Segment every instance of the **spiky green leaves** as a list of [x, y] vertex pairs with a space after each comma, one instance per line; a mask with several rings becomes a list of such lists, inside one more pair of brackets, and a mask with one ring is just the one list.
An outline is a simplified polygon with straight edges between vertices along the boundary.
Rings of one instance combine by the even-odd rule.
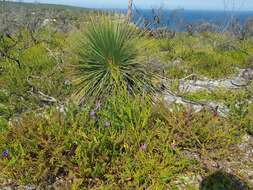
[[144, 67], [137, 62], [138, 54], [138, 50], [137, 45], [140, 39], [140, 35], [137, 34], [135, 27], [128, 25], [127, 23], [113, 20], [106, 17], [103, 17], [98, 19], [91, 19], [84, 33], [81, 34], [79, 38], [79, 46], [78, 53], [79, 61], [74, 70], [74, 83], [76, 86], [75, 98], [79, 99], [90, 97], [99, 98], [103, 98], [109, 95], [114, 89], [123, 87], [129, 91], [134, 92], [142, 88], [146, 82], [146, 73]]

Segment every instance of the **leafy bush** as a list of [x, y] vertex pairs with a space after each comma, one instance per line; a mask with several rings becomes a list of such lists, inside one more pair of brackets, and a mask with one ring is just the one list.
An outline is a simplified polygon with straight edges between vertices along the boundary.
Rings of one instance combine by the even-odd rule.
[[[115, 96], [113, 96], [107, 99], [105, 106], [106, 106], [106, 109], [101, 111], [100, 115], [107, 120], [103, 122], [105, 123], [107, 121], [111, 123], [114, 127], [116, 129], [123, 130], [121, 129], [130, 128], [143, 128], [143, 129], [147, 128], [148, 122], [151, 112], [151, 103], [148, 98], [144, 96], [142, 97], [138, 95], [136, 98], [134, 98], [128, 95], [125, 90], [119, 91], [119, 89]], [[123, 106], [118, 106], [120, 105], [125, 105]]]
[[0, 117], [7, 119], [9, 119], [11, 117], [12, 113], [12, 112], [10, 108], [2, 104], [0, 104]]
[[[52, 53], [48, 52], [49, 46], [43, 43], [39, 43], [34, 45], [23, 51], [23, 52], [19, 57], [21, 64], [22, 64], [20, 68], [14, 63], [8, 60], [0, 61], [0, 64], [3, 68], [3, 72], [0, 76], [0, 85], [4, 90], [0, 90], [0, 101], [8, 107], [12, 107], [14, 112], [18, 114], [28, 110], [32, 110], [43, 106], [43, 103], [39, 97], [38, 94], [39, 91], [47, 95], [52, 96], [61, 102], [69, 94], [70, 90], [70, 86], [65, 85], [66, 77], [60, 61], [56, 60], [56, 59]], [[57, 56], [58, 50], [54, 50], [57, 52], [54, 52]]]
[[243, 129], [244, 129], [249, 133], [247, 134], [253, 135], [253, 120], [252, 116], [253, 110], [253, 105], [249, 103], [248, 99], [249, 100], [251, 98], [252, 94], [252, 89], [251, 91], [247, 91], [247, 93], [236, 93], [237, 96], [231, 98], [226, 100], [226, 104], [230, 110], [230, 112], [229, 117], [232, 122], [238, 125]]
[[[172, 78], [183, 78], [191, 74], [196, 74], [200, 76], [204, 76], [210, 78], [224, 78], [236, 74], [236, 68], [244, 68], [251, 67], [251, 63], [250, 58], [252, 54], [252, 43], [246, 40], [241, 41], [237, 40], [232, 41], [228, 38], [221, 34], [215, 34], [211, 33], [207, 36], [201, 35], [192, 36], [190, 37], [180, 33], [173, 39], [155, 40], [161, 50], [153, 56], [159, 56], [160, 60], [164, 63], [166, 69], [165, 72], [167, 77]], [[175, 59], [176, 60], [181, 60], [181, 63], [176, 63]], [[230, 48], [231, 45], [236, 48]], [[225, 48], [226, 46], [230, 47]]]
[[63, 113], [54, 108], [41, 112], [23, 115], [18, 121], [13, 121], [13, 126], [0, 135], [0, 152], [9, 151], [9, 157], [0, 159], [1, 178], [14, 180], [20, 184], [35, 184], [45, 188], [53, 184], [57, 178], [63, 178], [66, 183], [71, 180], [70, 187], [78, 189], [107, 188], [119, 189], [140, 188], [173, 188], [173, 182], [178, 176], [191, 171], [200, 170], [197, 160], [187, 157], [182, 152], [187, 149], [198, 153], [203, 156], [207, 156], [209, 151], [216, 152], [215, 156], [216, 160], [220, 155], [224, 156], [226, 151], [224, 149], [233, 143], [237, 134], [237, 128], [229, 124], [226, 119], [219, 118], [206, 111], [196, 114], [189, 111], [177, 108], [174, 113], [169, 111], [165, 106], [154, 106], [141, 97], [130, 97], [123, 94], [113, 96], [104, 104], [95, 108], [87, 106], [83, 108], [69, 105]]
[[1, 133], [8, 129], [8, 123], [6, 119], [0, 116], [0, 131]]
[[248, 133], [249, 134], [253, 136], [253, 116], [252, 118], [253, 112], [253, 105], [249, 105], [248, 109], [247, 114], [244, 119], [244, 123], [243, 126], [245, 126], [246, 130]]
[[210, 101], [214, 101], [220, 103], [220, 104], [225, 106], [228, 110], [228, 118], [232, 121], [230, 122], [234, 124], [240, 126], [240, 128], [246, 130], [249, 134], [253, 134], [253, 130], [252, 128], [253, 124], [252, 115], [253, 110], [252, 103], [249, 101], [252, 95], [252, 87], [247, 89], [238, 91], [239, 90], [231, 90], [221, 89], [213, 91], [200, 91], [192, 93], [184, 94], [184, 96], [188, 99], [195, 101], [203, 102]]
[[8, 92], [4, 90], [0, 90], [0, 103], [5, 103], [9, 101], [9, 96]]
[[193, 54], [190, 59], [189, 65], [191, 65], [194, 71], [194, 73], [197, 73], [201, 75], [202, 76], [207, 76], [213, 78], [218, 78], [222, 76], [228, 76], [234, 73], [235, 72], [235, 68], [230, 65], [232, 65], [229, 59], [229, 57], [220, 56], [219, 54], [208, 53], [204, 52], [198, 52], [194, 54]]

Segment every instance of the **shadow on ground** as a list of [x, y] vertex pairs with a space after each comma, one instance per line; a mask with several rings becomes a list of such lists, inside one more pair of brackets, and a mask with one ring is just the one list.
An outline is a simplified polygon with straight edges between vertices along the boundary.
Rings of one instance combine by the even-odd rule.
[[248, 185], [239, 178], [238, 177], [231, 174], [226, 173], [221, 171], [218, 171], [207, 177], [202, 181], [200, 188], [200, 190], [252, 190]]

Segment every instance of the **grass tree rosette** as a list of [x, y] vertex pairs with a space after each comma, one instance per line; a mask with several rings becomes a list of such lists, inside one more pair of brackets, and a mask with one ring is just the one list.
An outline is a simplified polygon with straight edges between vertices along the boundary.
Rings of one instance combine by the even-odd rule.
[[89, 23], [86, 27], [86, 29], [78, 38], [78, 64], [74, 64], [73, 76], [76, 89], [74, 96], [76, 100], [92, 97], [96, 99], [105, 97], [111, 94], [116, 89], [126, 89], [133, 94], [147, 87], [152, 87], [150, 80], [150, 75], [146, 70], [143, 64], [140, 63], [139, 55], [138, 53], [140, 50], [138, 46], [142, 34], [133, 26], [121, 21], [109, 19], [105, 16], [98, 18], [91, 18]]

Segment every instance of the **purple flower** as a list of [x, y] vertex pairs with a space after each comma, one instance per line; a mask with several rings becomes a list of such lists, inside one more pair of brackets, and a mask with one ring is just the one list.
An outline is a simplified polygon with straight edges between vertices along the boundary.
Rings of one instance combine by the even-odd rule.
[[96, 112], [94, 110], [90, 112], [90, 116], [91, 118], [95, 118], [96, 116]]
[[140, 148], [141, 151], [146, 151], [147, 150], [147, 146], [149, 146], [145, 143], [141, 145]]
[[111, 126], [111, 123], [108, 121], [105, 122], [105, 127], [107, 128]]
[[3, 151], [2, 156], [4, 157], [8, 157], [9, 156], [9, 152], [10, 151], [7, 150]]

